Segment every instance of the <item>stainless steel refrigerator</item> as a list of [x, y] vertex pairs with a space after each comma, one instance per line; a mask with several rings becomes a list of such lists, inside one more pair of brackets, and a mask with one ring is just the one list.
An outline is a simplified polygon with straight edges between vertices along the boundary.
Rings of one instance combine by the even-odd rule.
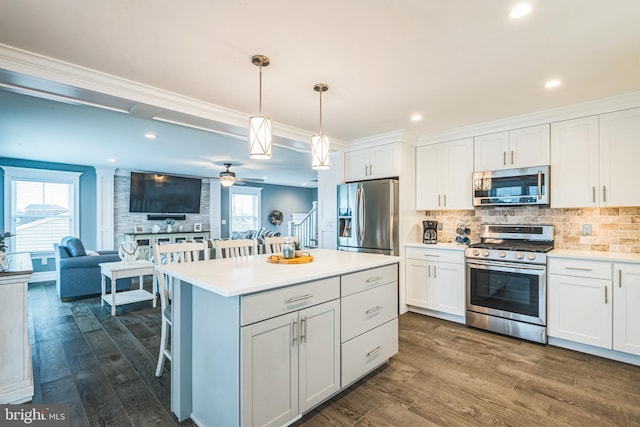
[[380, 180], [364, 181], [338, 185], [337, 193], [338, 219], [338, 234], [337, 238], [339, 250], [376, 253], [388, 255], [398, 255], [399, 251], [398, 222], [398, 179], [382, 179]]

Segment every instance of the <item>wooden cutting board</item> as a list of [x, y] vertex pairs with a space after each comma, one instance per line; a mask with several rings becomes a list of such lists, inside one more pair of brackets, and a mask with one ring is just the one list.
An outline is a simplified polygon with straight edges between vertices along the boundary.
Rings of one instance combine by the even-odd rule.
[[313, 256], [309, 255], [305, 255], [298, 257], [292, 258], [290, 259], [284, 258], [282, 254], [274, 254], [267, 257], [267, 261], [270, 263], [283, 264], [300, 264], [309, 263], [314, 260]]

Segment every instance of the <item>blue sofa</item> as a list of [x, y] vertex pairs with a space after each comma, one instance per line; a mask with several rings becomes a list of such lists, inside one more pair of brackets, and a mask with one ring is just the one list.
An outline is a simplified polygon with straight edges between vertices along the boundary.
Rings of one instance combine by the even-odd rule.
[[[100, 263], [120, 261], [117, 251], [97, 251], [98, 255], [88, 255], [81, 241], [75, 237], [67, 236], [61, 240], [60, 244], [54, 244], [56, 275], [56, 286], [59, 297], [64, 301], [71, 299], [101, 294], [101, 274]], [[127, 290], [131, 288], [131, 279], [119, 279], [116, 286], [116, 290]], [[110, 293], [111, 281], [107, 277], [106, 291]]]

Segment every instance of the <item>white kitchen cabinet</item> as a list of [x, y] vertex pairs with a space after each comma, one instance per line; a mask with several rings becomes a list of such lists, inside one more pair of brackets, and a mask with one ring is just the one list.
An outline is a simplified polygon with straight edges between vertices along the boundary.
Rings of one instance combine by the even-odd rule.
[[34, 391], [31, 350], [28, 327], [28, 283], [32, 274], [31, 256], [27, 253], [8, 255], [9, 267], [7, 271], [0, 273], [0, 393], [0, 404], [16, 404], [30, 401], [33, 397]]
[[343, 312], [341, 334], [341, 361], [342, 373], [341, 384], [344, 388], [380, 365], [398, 352], [398, 269], [397, 264], [341, 276], [341, 314]]
[[598, 116], [590, 116], [551, 124], [551, 170], [550, 174], [551, 182], [550, 187], [551, 207], [556, 208], [587, 207], [599, 206], [600, 195], [599, 172], [599, 153]]
[[416, 210], [468, 209], [472, 209], [472, 190], [473, 154], [473, 138], [460, 140], [418, 147], [416, 151]]
[[600, 173], [600, 206], [638, 206], [640, 202], [640, 186], [636, 185], [640, 182], [640, 167], [638, 167], [638, 159], [640, 159], [640, 108], [599, 115]]
[[464, 315], [465, 308], [464, 293], [464, 286], [465, 272], [463, 251], [457, 251], [407, 247], [405, 253], [406, 304], [412, 306], [460, 316]]
[[281, 426], [340, 390], [340, 300], [334, 300], [294, 312], [263, 321], [241, 328], [243, 361], [242, 372], [243, 425], [260, 426]]
[[551, 206], [555, 208], [613, 206], [637, 206], [640, 201], [640, 188], [629, 183], [640, 182], [640, 169], [637, 165], [637, 160], [640, 156], [640, 108], [622, 111], [560, 122], [551, 124]]
[[608, 349], [612, 348], [612, 323], [613, 303], [611, 272], [611, 264], [607, 262], [600, 262], [589, 260], [555, 259], [549, 259], [548, 310], [548, 335], [554, 337]]
[[399, 172], [397, 164], [399, 148], [398, 144], [385, 144], [366, 149], [356, 150], [345, 153], [345, 178], [347, 182], [354, 181], [394, 177], [399, 176]]
[[546, 165], [550, 163], [549, 124], [540, 125], [480, 136], [474, 138], [474, 171], [486, 171]]
[[640, 265], [636, 264], [626, 264], [620, 263], [613, 266], [614, 275], [613, 302], [613, 349], [640, 356]]

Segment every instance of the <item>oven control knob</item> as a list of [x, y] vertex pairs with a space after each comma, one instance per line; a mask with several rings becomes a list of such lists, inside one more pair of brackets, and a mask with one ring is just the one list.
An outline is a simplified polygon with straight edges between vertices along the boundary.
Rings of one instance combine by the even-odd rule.
[[486, 257], [490, 256], [489, 255], [489, 251], [487, 250], [483, 250], [482, 255]]
[[475, 248], [472, 252], [473, 256], [477, 256], [479, 255], [479, 251], [476, 249]]
[[536, 255], [533, 253], [529, 253], [528, 258], [530, 260], [534, 260], [536, 259]]
[[516, 258], [518, 259], [522, 259], [524, 258], [524, 254], [520, 252], [516, 253]]
[[506, 253], [502, 251], [500, 252], [499, 253], [499, 257], [504, 258], [506, 255]]

